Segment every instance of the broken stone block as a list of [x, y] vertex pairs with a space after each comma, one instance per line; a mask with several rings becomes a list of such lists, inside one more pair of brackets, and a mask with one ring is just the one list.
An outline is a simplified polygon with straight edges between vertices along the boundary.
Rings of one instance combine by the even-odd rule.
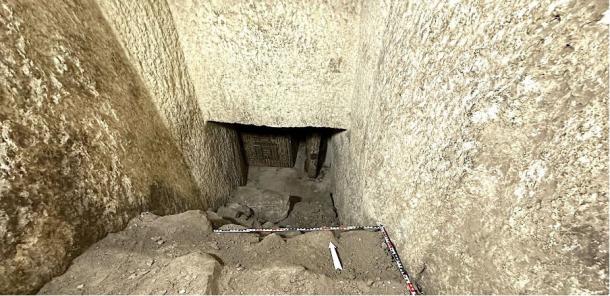
[[214, 228], [218, 228], [222, 226], [223, 225], [232, 223], [230, 221], [225, 219], [215, 212], [210, 210], [207, 210], [206, 213], [208, 219]]
[[157, 218], [150, 223], [151, 234], [156, 234], [162, 237], [166, 241], [188, 241], [197, 240], [205, 237], [205, 235], [212, 232], [212, 227], [205, 213], [199, 210], [191, 210], [180, 214], [164, 216]]
[[242, 215], [247, 217], [247, 218], [252, 216], [253, 212], [252, 209], [247, 206], [237, 203], [230, 203], [225, 206], [228, 208], [230, 208], [235, 210]]
[[248, 228], [252, 228], [254, 225], [255, 220], [253, 217], [247, 218], [244, 216], [240, 216], [239, 218], [235, 219], [235, 223], [236, 222], [239, 224]]
[[290, 206], [289, 199], [289, 195], [274, 191], [247, 186], [240, 186], [233, 195], [233, 199], [239, 203], [244, 204], [253, 210], [256, 215], [261, 219], [272, 222], [278, 222], [285, 218], [288, 214]]
[[240, 212], [232, 208], [231, 208], [223, 206], [217, 210], [217, 214], [224, 218], [229, 219], [235, 219], [239, 217], [240, 216]]
[[265, 251], [270, 250], [279, 246], [285, 244], [285, 242], [283, 238], [279, 235], [275, 233], [273, 233], [268, 235], [261, 240], [257, 246], [258, 249], [264, 252]]
[[207, 216], [210, 221], [213, 219], [222, 219], [222, 217], [218, 214], [215, 212], [211, 210], [207, 210], [206, 213]]

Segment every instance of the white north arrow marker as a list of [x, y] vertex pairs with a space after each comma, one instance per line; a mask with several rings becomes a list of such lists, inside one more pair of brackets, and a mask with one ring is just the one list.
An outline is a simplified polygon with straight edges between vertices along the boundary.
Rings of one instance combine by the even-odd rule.
[[336, 250], [336, 246], [331, 242], [329, 244], [329, 248], [331, 253], [332, 259], [334, 266], [335, 270], [341, 270], [343, 269], [340, 261]]

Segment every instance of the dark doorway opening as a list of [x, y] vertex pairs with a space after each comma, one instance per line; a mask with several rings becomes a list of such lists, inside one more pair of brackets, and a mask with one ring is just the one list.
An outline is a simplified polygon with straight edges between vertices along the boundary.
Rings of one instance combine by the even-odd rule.
[[328, 155], [328, 140], [334, 134], [343, 131], [342, 129], [327, 128], [319, 127], [274, 127], [214, 122], [233, 129], [238, 133], [241, 153], [244, 160], [248, 167], [291, 167], [302, 168], [308, 177], [313, 178], [317, 177], [323, 165], [329, 166], [332, 160]]

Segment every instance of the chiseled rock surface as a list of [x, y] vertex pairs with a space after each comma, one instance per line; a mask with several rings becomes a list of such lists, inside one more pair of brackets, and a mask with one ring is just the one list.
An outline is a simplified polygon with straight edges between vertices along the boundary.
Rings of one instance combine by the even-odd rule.
[[[234, 188], [245, 181], [242, 161], [239, 155], [239, 146], [237, 133], [233, 130], [220, 125], [206, 122], [210, 117], [206, 115], [207, 109], [199, 109], [210, 104], [203, 102], [198, 102], [191, 77], [188, 73], [183, 52], [167, 1], [143, 1], [95, 0], [123, 48], [128, 59], [150, 93], [153, 102], [163, 123], [167, 126], [172, 137], [181, 151], [194, 179], [201, 191], [201, 202], [214, 209], [222, 204]], [[187, 53], [200, 56], [200, 53]]]
[[[240, 179], [241, 163], [236, 161], [235, 134], [220, 126], [203, 123], [209, 120], [276, 126], [350, 127], [333, 139], [334, 195], [343, 223], [387, 223], [409, 269], [427, 293], [608, 293], [608, 26], [599, 22], [608, 5], [607, 1], [441, 1], [216, 1], [97, 1], [118, 41], [92, 2], [54, 1], [48, 3], [9, 0], [0, 4], [0, 272], [0, 293], [30, 293], [64, 269], [71, 258], [108, 232], [120, 230], [131, 216], [144, 209], [168, 213], [222, 204]], [[146, 242], [170, 254], [173, 247], [159, 234]], [[134, 279], [144, 275], [134, 270]]]
[[352, 69], [359, 66], [354, 63], [359, 5], [359, 1], [334, 0], [330, 1], [244, 1], [238, 0], [218, 1], [168, 0], [176, 26], [188, 69], [201, 106], [207, 111], [211, 120], [270, 126], [308, 126], [345, 127], [348, 122], [348, 104], [352, 89]]
[[93, 245], [80, 256], [75, 259], [66, 273], [54, 278], [40, 290], [38, 294], [130, 294], [134, 295], [151, 294], [215, 294], [219, 293], [217, 282], [222, 266], [215, 257], [202, 250], [212, 231], [210, 223], [202, 211], [188, 211], [180, 214], [159, 217], [149, 213], [144, 213], [130, 221], [128, 227], [123, 231], [111, 234]]
[[608, 7], [607, 1], [442, 1], [363, 1], [359, 57], [361, 68], [356, 74], [351, 130], [334, 138], [335, 197], [343, 223], [382, 222], [388, 226], [406, 264], [427, 293], [509, 293], [591, 293], [608, 294], [608, 26], [599, 22]]
[[0, 293], [33, 293], [53, 276], [63, 272], [72, 258], [108, 232], [122, 229], [133, 215], [144, 210], [166, 213], [204, 206], [197, 188], [180, 153], [160, 118], [146, 90], [130, 67], [112, 33], [93, 4], [86, 1], [61, 1], [45, 2], [8, 0], [0, 4]]

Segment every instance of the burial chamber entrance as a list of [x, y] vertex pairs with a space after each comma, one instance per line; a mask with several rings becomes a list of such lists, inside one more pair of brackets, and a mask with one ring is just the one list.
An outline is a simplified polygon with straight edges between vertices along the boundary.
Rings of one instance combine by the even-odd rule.
[[414, 286], [404, 280], [396, 266], [395, 250], [384, 229], [377, 226], [352, 228], [342, 225], [335, 208], [332, 191], [333, 149], [328, 149], [330, 136], [342, 130], [323, 128], [277, 128], [214, 122], [232, 130], [238, 144], [227, 148], [234, 152], [236, 146], [247, 181], [239, 187], [219, 206], [204, 210], [191, 210], [173, 215], [161, 216], [145, 212], [132, 219], [123, 231], [111, 234], [87, 249], [84, 253], [75, 259], [68, 270], [42, 287], [39, 294], [386, 294], [399, 294], [414, 291]]
[[[229, 199], [229, 203], [217, 209], [219, 216], [224, 219], [214, 225], [219, 227], [228, 220], [245, 227], [261, 226], [267, 222], [266, 226], [297, 227], [331, 226], [340, 224], [332, 197], [330, 171], [332, 167], [332, 156], [328, 148], [330, 136], [342, 130], [327, 128], [306, 127], [294, 128], [258, 126], [250, 125], [221, 123], [215, 122], [235, 131], [239, 142], [239, 150], [247, 177], [246, 183], [239, 187]], [[227, 209], [228, 204], [238, 209], [237, 204], [251, 208], [255, 217], [247, 218], [232, 209]]]

